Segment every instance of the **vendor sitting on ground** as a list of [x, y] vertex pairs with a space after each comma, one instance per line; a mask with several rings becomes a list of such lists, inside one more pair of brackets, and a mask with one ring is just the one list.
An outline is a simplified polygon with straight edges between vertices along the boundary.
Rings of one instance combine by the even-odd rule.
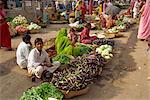
[[52, 74], [60, 65], [60, 63], [58, 62], [54, 62], [53, 64], [51, 63], [47, 53], [44, 49], [43, 51], [43, 40], [40, 38], [36, 38], [34, 44], [35, 44], [35, 48], [31, 50], [31, 51], [28, 58], [28, 67], [27, 65], [28, 69], [28, 73], [33, 75], [34, 73], [37, 78], [41, 78], [41, 76], [44, 70], [45, 71], [50, 71]]
[[108, 29], [112, 27], [113, 25], [114, 27], [115, 21], [116, 20], [113, 20], [111, 15], [109, 15], [107, 19], [106, 17], [106, 28]]
[[42, 17], [41, 16], [37, 16], [36, 20], [35, 21], [36, 24], [39, 24], [43, 22], [42, 19]]
[[106, 20], [103, 15], [104, 14], [100, 14], [99, 16], [100, 18], [100, 22], [101, 28], [104, 28], [105, 30], [106, 26]]
[[76, 42], [77, 42], [78, 38], [77, 34], [75, 34], [75, 30], [72, 28], [71, 28], [68, 34], [68, 37], [71, 41], [73, 46]]
[[80, 35], [80, 42], [86, 44], [90, 44], [95, 40], [98, 38], [95, 36], [90, 37], [89, 35], [91, 28], [91, 24], [90, 23], [86, 23], [85, 26]]
[[17, 61], [17, 65], [18, 64], [20, 68], [27, 68], [27, 61], [30, 50], [30, 48], [32, 45], [30, 41], [31, 37], [31, 36], [27, 34], [23, 36], [22, 41], [19, 45], [16, 52]]

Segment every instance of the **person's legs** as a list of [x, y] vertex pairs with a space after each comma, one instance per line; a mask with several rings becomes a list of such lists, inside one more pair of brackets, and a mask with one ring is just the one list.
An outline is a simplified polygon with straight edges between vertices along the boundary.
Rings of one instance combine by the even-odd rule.
[[86, 44], [90, 44], [92, 42], [91, 39], [84, 39], [80, 42]]
[[53, 65], [52, 67], [48, 67], [44, 66], [44, 70], [46, 70], [52, 73], [60, 66], [60, 62], [56, 61], [57, 62], [53, 62], [52, 66]]
[[37, 78], [41, 78], [41, 76], [44, 70], [44, 66], [38, 66], [34, 71], [34, 73]]
[[27, 61], [24, 61], [20, 63], [19, 66], [22, 70], [23, 69], [27, 68]]

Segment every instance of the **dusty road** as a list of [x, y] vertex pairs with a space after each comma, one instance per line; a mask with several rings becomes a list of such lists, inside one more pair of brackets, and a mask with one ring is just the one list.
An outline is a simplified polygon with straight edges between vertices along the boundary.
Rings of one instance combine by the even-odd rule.
[[[114, 54], [115, 55], [111, 62], [105, 67], [102, 69], [104, 69], [102, 73], [101, 77], [99, 77], [91, 87], [89, 92], [85, 95], [74, 98], [71, 100], [150, 100], [150, 79], [147, 77], [150, 77], [150, 62], [149, 64], [150, 56], [148, 60], [148, 57], [147, 46], [146, 42], [142, 42], [137, 40], [136, 38], [137, 30], [138, 26], [134, 26], [127, 32], [124, 33], [125, 37], [116, 39], [116, 45], [115, 49]], [[26, 71], [24, 70], [19, 69], [15, 62], [15, 51], [7, 52], [0, 49], [0, 100], [18, 100], [19, 98], [25, 90], [31, 87], [31, 86], [39, 84], [40, 83], [32, 83], [30, 79], [26, 77]], [[59, 26], [60, 27], [53, 25], [51, 29], [48, 30], [53, 31], [49, 33], [39, 34], [32, 35], [32, 41], [37, 37], [41, 37], [45, 39], [47, 39], [55, 37], [56, 33], [55, 29], [57, 29], [65, 25]], [[12, 39], [12, 43], [14, 48], [16, 48], [18, 44], [21, 40], [21, 36], [16, 38]]]

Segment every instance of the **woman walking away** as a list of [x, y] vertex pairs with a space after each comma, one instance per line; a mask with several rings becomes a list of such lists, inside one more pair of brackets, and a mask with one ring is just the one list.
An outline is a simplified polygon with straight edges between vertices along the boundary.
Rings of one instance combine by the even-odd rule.
[[11, 38], [9, 30], [9, 27], [6, 21], [6, 13], [4, 11], [3, 5], [4, 6], [2, 1], [0, 1], [0, 48], [3, 47], [5, 47], [7, 51], [8, 50], [12, 50], [11, 45]]
[[141, 16], [140, 21], [138, 33], [138, 39], [144, 40], [148, 38], [150, 35], [150, 0], [147, 0], [143, 11]]

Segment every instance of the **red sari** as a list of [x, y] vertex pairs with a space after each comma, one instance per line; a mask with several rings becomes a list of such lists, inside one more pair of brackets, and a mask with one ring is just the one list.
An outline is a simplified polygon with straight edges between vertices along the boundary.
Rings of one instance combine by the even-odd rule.
[[92, 15], [93, 7], [93, 0], [90, 0], [89, 3], [89, 14]]
[[82, 20], [85, 20], [86, 8], [86, 6], [83, 0], [82, 2], [82, 7], [81, 5], [82, 13]]
[[80, 42], [86, 44], [90, 44], [95, 40], [98, 38], [95, 36], [90, 37], [89, 35], [90, 31], [88, 28], [84, 28], [82, 32], [81, 33], [80, 38]]
[[4, 11], [5, 10], [0, 10], [0, 47], [5, 47], [9, 49], [11, 49], [11, 38], [9, 30], [9, 27], [6, 21], [5, 20], [6, 15]]

